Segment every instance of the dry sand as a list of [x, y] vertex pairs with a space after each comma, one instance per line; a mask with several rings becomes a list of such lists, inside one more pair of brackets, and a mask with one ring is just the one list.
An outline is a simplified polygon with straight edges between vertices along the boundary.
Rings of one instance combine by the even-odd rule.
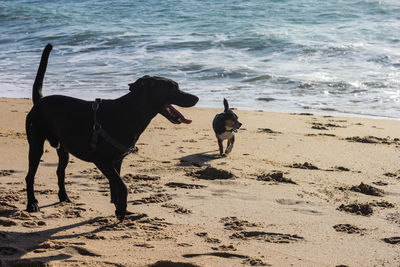
[[117, 223], [114, 216], [114, 207], [110, 202], [108, 182], [93, 165], [72, 157], [67, 168], [66, 186], [73, 203], [58, 203], [56, 174], [57, 156], [54, 149], [47, 144], [36, 178], [36, 193], [42, 211], [30, 214], [24, 211], [26, 203], [25, 180], [28, 148], [24, 128], [25, 117], [32, 104], [30, 99], [14, 99], [0, 98], [0, 257], [3, 265], [36, 266], [243, 266], [400, 266], [400, 121], [318, 116], [307, 114], [286, 114], [236, 110], [243, 127], [236, 135], [236, 144], [231, 154], [225, 158], [218, 158], [217, 143], [210, 125], [214, 115], [222, 110], [197, 108], [181, 109], [186, 117], [194, 119], [191, 125], [173, 125], [159, 114], [137, 142], [138, 152], [125, 158], [121, 173], [129, 189], [128, 208], [133, 213], [122, 223]]

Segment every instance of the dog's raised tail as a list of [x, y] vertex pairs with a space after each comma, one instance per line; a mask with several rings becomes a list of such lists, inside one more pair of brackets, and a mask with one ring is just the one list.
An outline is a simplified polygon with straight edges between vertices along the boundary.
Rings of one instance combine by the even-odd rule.
[[228, 101], [224, 98], [223, 102], [224, 106], [224, 110], [225, 112], [229, 110], [229, 106]]
[[49, 55], [52, 49], [52, 45], [51, 44], [47, 44], [43, 51], [41, 59], [33, 87], [32, 96], [33, 103], [34, 105], [43, 97], [42, 93], [42, 89], [43, 81], [47, 66]]

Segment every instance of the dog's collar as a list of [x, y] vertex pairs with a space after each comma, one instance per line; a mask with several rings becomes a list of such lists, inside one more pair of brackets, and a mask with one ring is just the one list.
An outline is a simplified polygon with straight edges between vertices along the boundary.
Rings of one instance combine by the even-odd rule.
[[98, 98], [97, 97], [93, 103], [92, 102], [93, 116], [93, 131], [91, 143], [92, 151], [95, 152], [97, 147], [98, 137], [99, 133], [103, 138], [104, 140], [109, 143], [117, 149], [121, 151], [123, 153], [122, 156], [123, 157], [135, 151], [135, 147], [134, 146], [130, 147], [127, 147], [123, 145], [114, 138], [111, 136], [103, 129], [98, 121], [97, 116], [97, 111], [99, 108], [102, 101], [102, 99]]

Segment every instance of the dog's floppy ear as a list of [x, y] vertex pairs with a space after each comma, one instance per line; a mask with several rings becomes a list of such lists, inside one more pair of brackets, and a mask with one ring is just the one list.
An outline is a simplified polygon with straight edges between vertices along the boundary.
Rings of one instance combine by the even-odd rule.
[[224, 109], [225, 112], [229, 110], [229, 106], [228, 101], [224, 98], [223, 102], [225, 110]]
[[132, 93], [135, 90], [137, 90], [144, 87], [146, 83], [146, 79], [150, 77], [151, 76], [146, 75], [138, 79], [133, 83], [127, 84], [129, 85], [129, 89]]

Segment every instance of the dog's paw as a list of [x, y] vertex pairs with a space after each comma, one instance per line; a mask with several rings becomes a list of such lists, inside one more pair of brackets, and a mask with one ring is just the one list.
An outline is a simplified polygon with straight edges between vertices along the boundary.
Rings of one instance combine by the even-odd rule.
[[70, 203], [72, 202], [68, 196], [67, 194], [63, 194], [59, 193], [58, 195], [60, 203], [61, 202], [66, 202]]
[[225, 154], [229, 154], [232, 150], [233, 149], [233, 145], [229, 145], [226, 149]]
[[223, 153], [219, 155], [221, 156], [219, 157], [223, 158], [227, 156], [227, 154]]
[[116, 216], [118, 221], [121, 222], [123, 222], [124, 219], [126, 214], [127, 214], [127, 211], [126, 210], [122, 211], [116, 210], [115, 213]]
[[38, 201], [36, 200], [35, 201], [29, 202], [28, 202], [26, 211], [29, 212], [36, 212], [40, 211], [39, 204], [38, 206]]

